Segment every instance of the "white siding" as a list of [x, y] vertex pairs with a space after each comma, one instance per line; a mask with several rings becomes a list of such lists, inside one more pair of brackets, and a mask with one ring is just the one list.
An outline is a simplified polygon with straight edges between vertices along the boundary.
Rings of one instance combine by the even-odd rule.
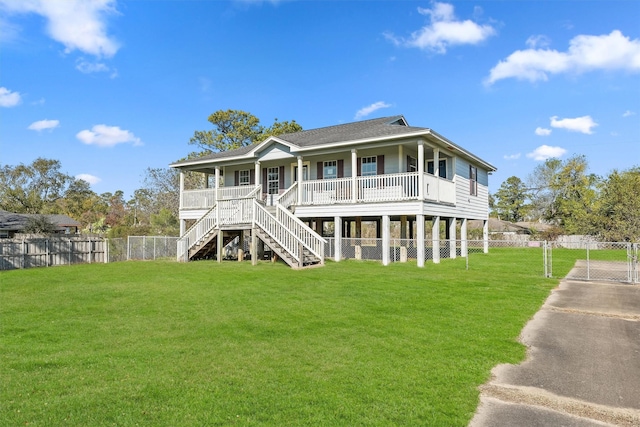
[[488, 171], [478, 168], [477, 170], [478, 174], [478, 195], [474, 196], [470, 195], [469, 171], [469, 162], [458, 157], [455, 162], [456, 166], [456, 210], [458, 217], [462, 218], [479, 219], [488, 219]]

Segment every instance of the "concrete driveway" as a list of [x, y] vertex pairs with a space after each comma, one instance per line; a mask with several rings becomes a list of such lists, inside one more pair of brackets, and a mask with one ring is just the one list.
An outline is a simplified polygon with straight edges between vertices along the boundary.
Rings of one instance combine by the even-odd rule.
[[499, 426], [519, 427], [538, 426], [560, 426], [575, 427], [598, 426], [640, 426], [640, 286], [600, 282], [588, 282], [565, 279], [552, 293], [541, 309], [523, 329], [520, 339], [528, 348], [528, 357], [521, 365], [500, 365], [494, 368], [490, 382], [482, 386], [480, 404], [469, 427]]

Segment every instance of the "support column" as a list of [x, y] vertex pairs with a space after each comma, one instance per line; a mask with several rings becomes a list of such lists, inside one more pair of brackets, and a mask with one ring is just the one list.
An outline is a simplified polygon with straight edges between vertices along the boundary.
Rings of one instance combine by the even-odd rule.
[[214, 187], [216, 191], [216, 203], [218, 199], [219, 182], [220, 180], [220, 168], [221, 167], [217, 166], [215, 168], [215, 182]]
[[432, 249], [433, 255], [432, 253], [434, 263], [440, 263], [440, 216], [434, 216], [432, 223]]
[[390, 264], [390, 219], [389, 215], [383, 215], [382, 218], [382, 264], [385, 266]]
[[352, 193], [352, 203], [356, 203], [358, 198], [357, 183], [357, 150], [352, 148], [351, 153], [351, 157], [352, 179], [352, 183], [351, 187]]
[[297, 184], [298, 182], [297, 192], [298, 204], [301, 204], [303, 196], [303, 189], [302, 185], [303, 179], [303, 157], [298, 155], [297, 160]]
[[222, 259], [224, 242], [224, 232], [223, 230], [219, 230], [217, 240], [218, 238], [217, 245], [217, 263], [221, 263]]
[[418, 196], [419, 200], [423, 201], [425, 197], [424, 178], [424, 145], [422, 140], [418, 144], [418, 160], [417, 158], [418, 166]]
[[468, 252], [467, 231], [468, 221], [466, 217], [461, 220], [461, 255], [462, 257], [466, 257], [468, 256]]
[[[258, 185], [262, 185], [261, 181], [262, 177], [260, 169], [260, 162], [256, 161], [254, 165], [254, 180], [257, 186]], [[258, 197], [261, 201], [261, 195], [258, 195]], [[264, 189], [260, 191], [264, 193]]]
[[489, 223], [488, 219], [487, 219], [483, 221], [483, 251], [484, 253], [488, 253], [489, 249]]
[[449, 236], [450, 258], [454, 260], [457, 256], [456, 246], [457, 242], [456, 235], [457, 229], [456, 231], [457, 219], [455, 218], [449, 218]]
[[434, 174], [436, 181], [435, 195], [438, 202], [440, 202], [440, 185], [439, 164], [439, 151], [438, 147], [433, 149], [434, 157]]
[[323, 220], [320, 218], [316, 218], [315, 221], [315, 232], [321, 236], [323, 236]]
[[182, 209], [183, 207], [183, 198], [185, 179], [185, 175], [183, 171], [181, 169], [180, 174], [180, 183], [179, 185], [180, 189], [180, 193], [179, 208]]
[[238, 250], [237, 257], [238, 262], [242, 262], [244, 259], [244, 242], [245, 234], [244, 230], [241, 230], [239, 238]]
[[253, 266], [257, 265], [258, 261], [258, 246], [257, 227], [254, 227], [251, 232], [251, 246], [250, 250], [251, 254], [251, 260]]
[[342, 259], [342, 218], [337, 215], [334, 219], [334, 227], [335, 249], [335, 261], [338, 262]]
[[186, 221], [185, 219], [181, 219], [179, 222], [180, 228], [180, 236], [182, 236], [185, 234], [186, 230]]
[[416, 233], [417, 255], [417, 267], [424, 267], [425, 259], [425, 222], [424, 215], [418, 214], [416, 217]]
[[407, 216], [405, 215], [400, 217], [400, 262], [407, 262], [408, 255], [407, 252]]
[[355, 220], [355, 236], [357, 240], [355, 246], [354, 244], [355, 258], [361, 261], [362, 257], [362, 248], [361, 244], [362, 232], [362, 218], [360, 217], [356, 217]]

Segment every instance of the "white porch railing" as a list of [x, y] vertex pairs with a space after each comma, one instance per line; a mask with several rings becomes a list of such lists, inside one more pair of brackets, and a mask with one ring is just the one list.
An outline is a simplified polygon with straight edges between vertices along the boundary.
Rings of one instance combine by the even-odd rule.
[[424, 176], [424, 196], [425, 200], [455, 204], [456, 200], [455, 182], [429, 174], [425, 173]]
[[237, 200], [220, 200], [217, 205], [219, 213], [219, 224], [223, 225], [252, 224], [252, 206], [254, 199], [250, 198], [244, 198]]
[[419, 195], [418, 177], [418, 173], [404, 173], [357, 177], [358, 201], [369, 202], [399, 201], [417, 199]]
[[218, 200], [225, 200], [240, 199], [250, 197], [255, 197], [260, 191], [261, 185], [249, 185], [245, 186], [221, 187], [217, 189], [213, 188], [196, 190], [186, 190], [181, 193], [180, 205], [180, 209], [208, 209], [215, 205]]
[[276, 213], [277, 220], [285, 227], [299, 237], [303, 244], [307, 249], [321, 260], [321, 264], [324, 264], [324, 247], [326, 244], [326, 240], [320, 236], [283, 206], [277, 204]]
[[341, 178], [337, 179], [302, 181], [303, 191], [302, 193], [303, 197], [301, 204], [306, 205], [321, 205], [339, 203], [348, 203], [352, 202], [352, 178]]

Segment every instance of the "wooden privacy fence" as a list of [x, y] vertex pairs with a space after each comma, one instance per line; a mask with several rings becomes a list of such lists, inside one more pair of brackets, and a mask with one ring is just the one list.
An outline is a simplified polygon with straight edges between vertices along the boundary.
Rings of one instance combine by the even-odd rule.
[[73, 237], [44, 237], [40, 238], [0, 239], [0, 270], [67, 265], [82, 263], [101, 263], [108, 262], [108, 240], [97, 237], [75, 236]]

